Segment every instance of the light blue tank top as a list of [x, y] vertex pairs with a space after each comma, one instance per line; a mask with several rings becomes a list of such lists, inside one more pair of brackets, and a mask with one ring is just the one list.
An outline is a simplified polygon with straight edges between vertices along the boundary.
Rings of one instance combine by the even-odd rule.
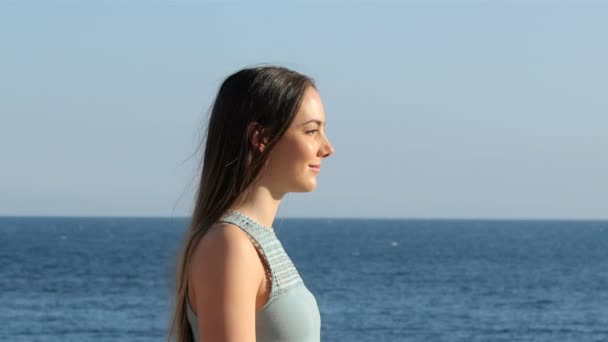
[[[247, 233], [254, 244], [264, 257], [268, 265], [272, 280], [270, 293], [268, 301], [263, 307], [256, 311], [256, 342], [320, 342], [320, 314], [315, 297], [306, 287], [297, 270], [272, 229], [267, 228], [245, 215], [237, 211], [231, 210], [218, 221], [234, 224]], [[187, 314], [189, 323], [196, 342], [208, 342], [200, 339], [200, 331], [197, 318], [188, 299], [187, 302]]]

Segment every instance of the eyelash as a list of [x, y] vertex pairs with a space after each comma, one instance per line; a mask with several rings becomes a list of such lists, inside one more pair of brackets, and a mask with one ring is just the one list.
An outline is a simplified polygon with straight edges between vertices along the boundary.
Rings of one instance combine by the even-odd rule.
[[312, 129], [314, 130], [310, 130], [306, 131], [306, 135], [307, 134], [311, 135], [311, 133], [314, 133], [320, 130], [316, 129]]

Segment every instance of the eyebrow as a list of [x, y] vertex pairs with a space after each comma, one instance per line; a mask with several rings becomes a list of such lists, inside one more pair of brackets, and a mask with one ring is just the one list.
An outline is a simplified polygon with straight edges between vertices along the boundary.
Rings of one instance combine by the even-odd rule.
[[301, 126], [305, 125], [311, 122], [313, 122], [320, 126], [324, 126], [325, 124], [325, 123], [319, 120], [313, 119], [311, 120], [310, 120], [306, 122], [301, 124]]

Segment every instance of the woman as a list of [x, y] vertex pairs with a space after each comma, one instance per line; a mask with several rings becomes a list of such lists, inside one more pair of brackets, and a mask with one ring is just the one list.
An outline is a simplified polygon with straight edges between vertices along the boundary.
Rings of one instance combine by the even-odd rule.
[[308, 192], [315, 189], [322, 160], [335, 152], [325, 133], [325, 117], [321, 99], [311, 78], [282, 67], [267, 66], [240, 70], [228, 77], [221, 86], [214, 103], [208, 125], [201, 179], [191, 223], [186, 236], [179, 264], [176, 285], [176, 301], [169, 337], [180, 342], [191, 341], [211, 342], [230, 341], [320, 341], [320, 317], [317, 303], [312, 293], [308, 290], [274, 232], [272, 225], [282, 198], [289, 192]]

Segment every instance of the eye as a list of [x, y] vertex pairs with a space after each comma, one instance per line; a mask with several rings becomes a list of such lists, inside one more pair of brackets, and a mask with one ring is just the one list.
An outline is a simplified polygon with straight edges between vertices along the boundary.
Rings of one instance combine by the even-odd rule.
[[306, 134], [311, 135], [315, 134], [314, 133], [318, 132], [318, 129], [312, 129], [314, 130], [310, 130], [306, 131]]

